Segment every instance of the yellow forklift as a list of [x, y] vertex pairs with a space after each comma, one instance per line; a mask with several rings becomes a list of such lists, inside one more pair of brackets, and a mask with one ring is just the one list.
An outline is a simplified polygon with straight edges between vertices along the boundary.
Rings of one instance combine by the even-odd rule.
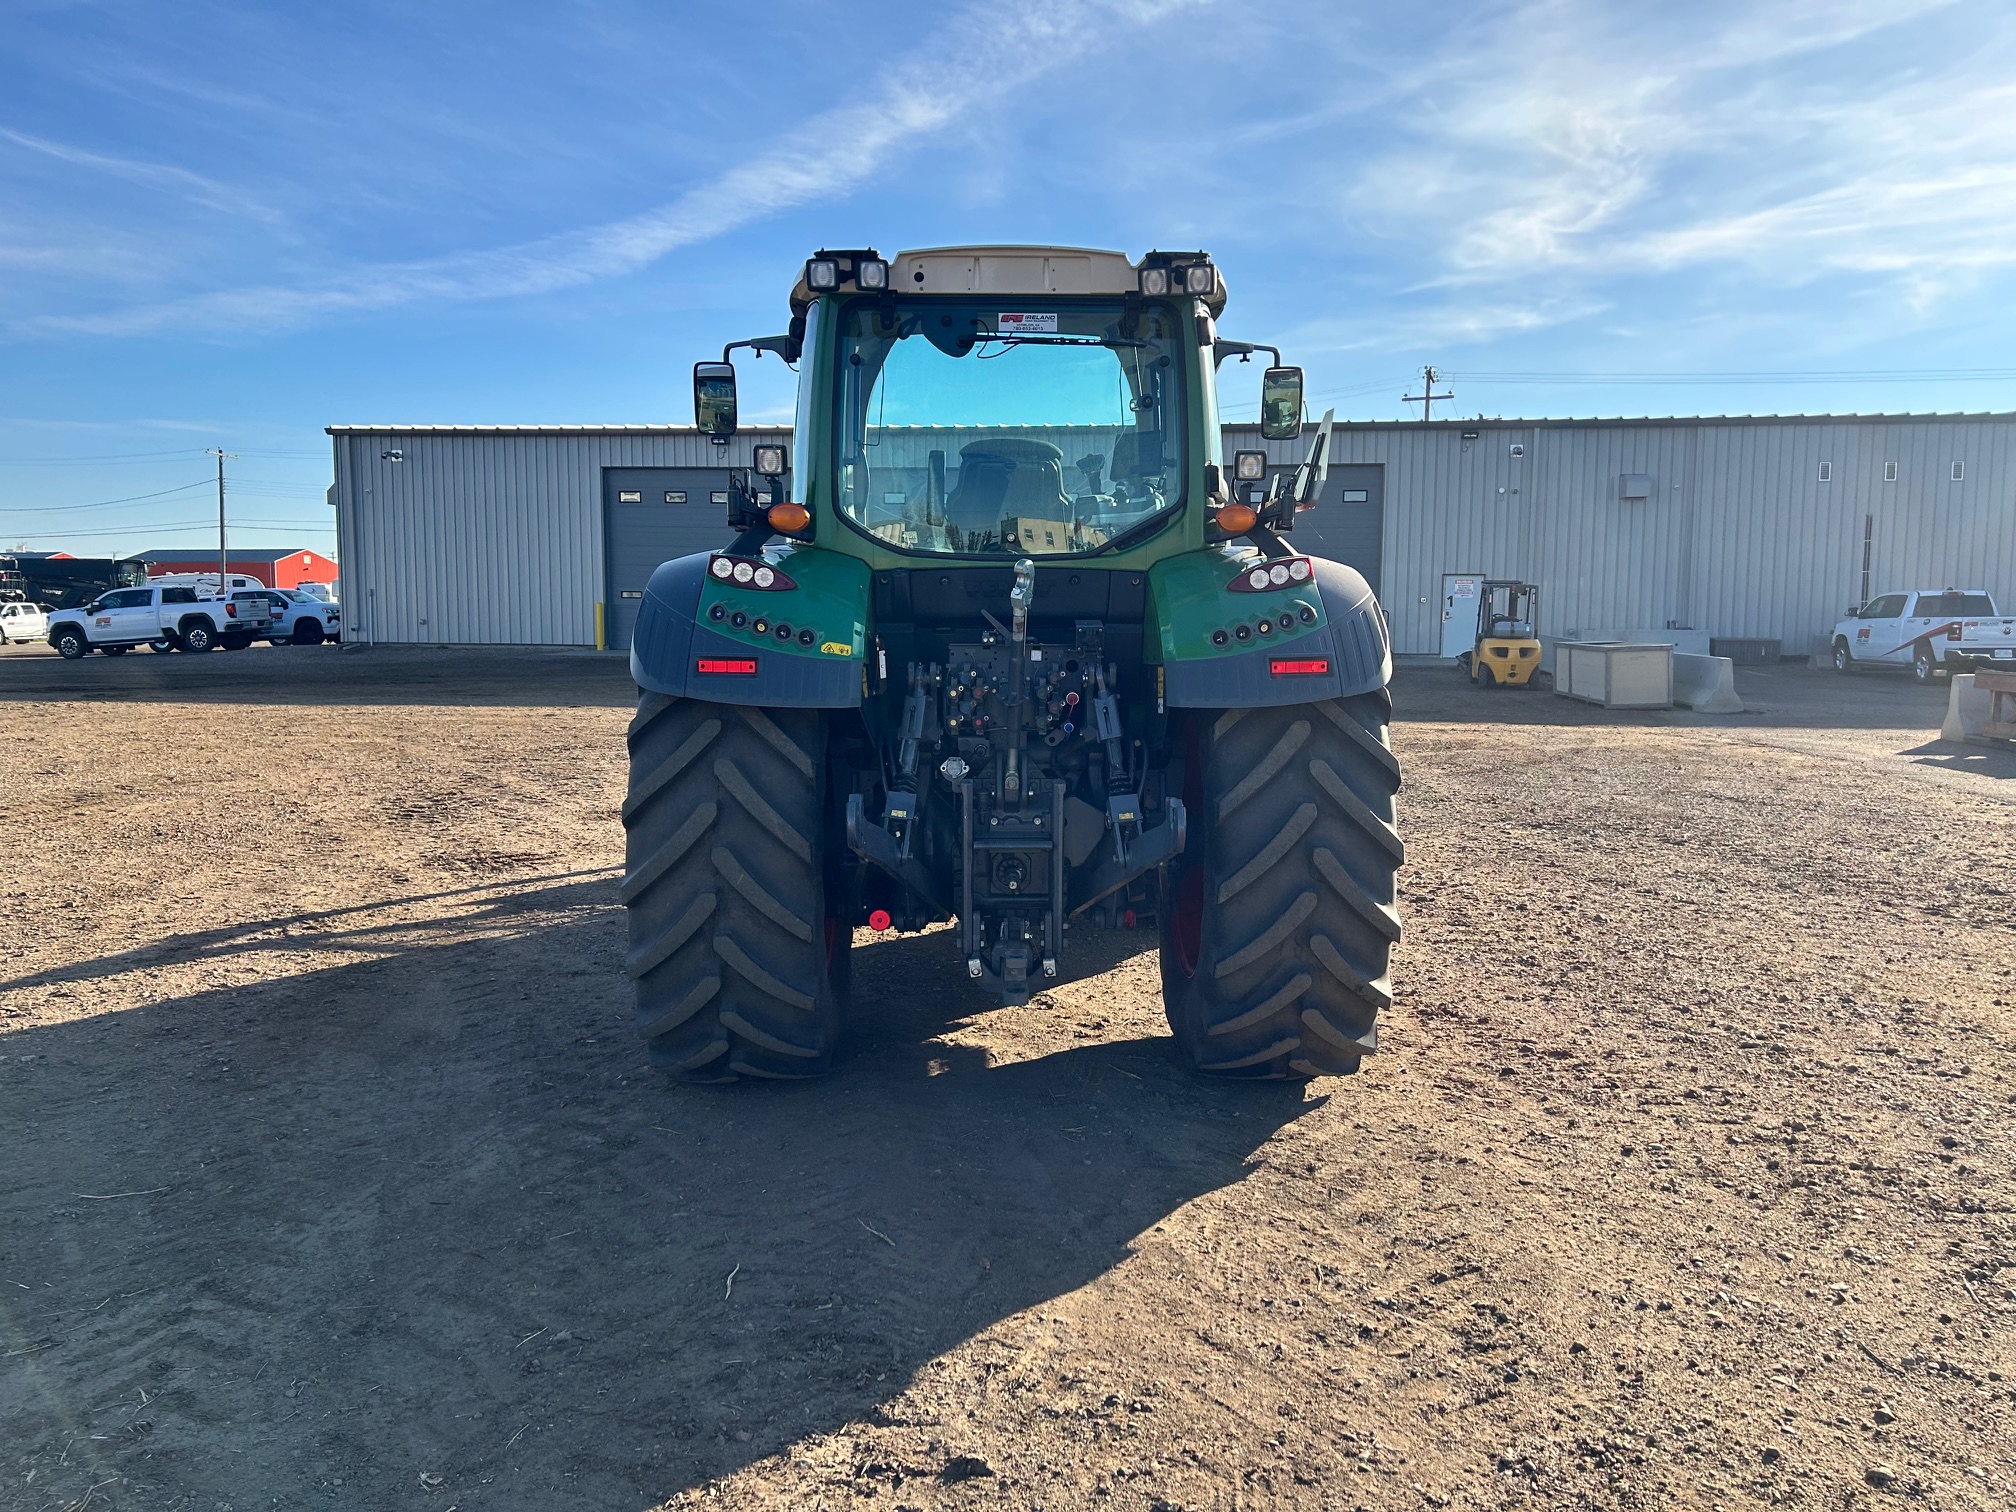
[[1538, 586], [1512, 580], [1486, 580], [1481, 586], [1478, 602], [1478, 623], [1474, 648], [1461, 659], [1472, 682], [1481, 687], [1530, 687], [1541, 658], [1541, 644], [1536, 635]]

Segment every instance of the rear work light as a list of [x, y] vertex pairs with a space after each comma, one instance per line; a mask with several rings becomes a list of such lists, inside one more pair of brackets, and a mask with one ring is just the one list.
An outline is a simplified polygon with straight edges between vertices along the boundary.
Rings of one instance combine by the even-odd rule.
[[787, 574], [764, 560], [717, 555], [710, 560], [708, 570], [711, 577], [722, 584], [765, 591], [780, 591], [794, 589], [798, 586]]
[[1307, 584], [1313, 578], [1313, 568], [1309, 558], [1293, 557], [1258, 562], [1246, 568], [1227, 585], [1231, 592], [1264, 592]]
[[1275, 658], [1270, 660], [1270, 673], [1275, 676], [1304, 675], [1327, 675], [1330, 670], [1330, 661], [1326, 658], [1294, 659]]
[[757, 660], [753, 658], [703, 658], [696, 658], [695, 669], [698, 674], [719, 675], [754, 675], [757, 671]]

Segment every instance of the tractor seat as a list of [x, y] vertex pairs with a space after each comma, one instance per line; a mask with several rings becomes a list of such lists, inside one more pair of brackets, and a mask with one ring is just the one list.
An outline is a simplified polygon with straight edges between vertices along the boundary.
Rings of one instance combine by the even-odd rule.
[[1000, 532], [1005, 517], [1027, 515], [1054, 520], [1068, 517], [1069, 507], [1063, 487], [1063, 454], [1054, 444], [1019, 438], [996, 438], [973, 442], [962, 448], [958, 485], [950, 491], [945, 504], [947, 522], [965, 532]]

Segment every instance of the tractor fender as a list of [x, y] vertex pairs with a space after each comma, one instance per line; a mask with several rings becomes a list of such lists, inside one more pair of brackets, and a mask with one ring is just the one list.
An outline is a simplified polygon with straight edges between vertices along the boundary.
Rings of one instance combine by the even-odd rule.
[[[780, 708], [856, 708], [862, 703], [865, 660], [863, 625], [867, 595], [867, 567], [829, 552], [786, 555], [781, 566], [801, 576], [801, 590], [777, 594], [761, 605], [768, 612], [818, 622], [826, 633], [809, 648], [732, 631], [724, 620], [721, 631], [711, 627], [705, 613], [722, 591], [707, 575], [712, 553], [694, 554], [661, 564], [650, 577], [641, 602], [630, 651], [631, 675], [641, 689], [678, 697], [700, 698], [719, 703]], [[744, 595], [753, 605], [760, 596]]]
[[[1386, 687], [1392, 670], [1390, 640], [1384, 612], [1362, 574], [1343, 564], [1312, 557], [1324, 622], [1313, 631], [1276, 645], [1263, 644], [1228, 654], [1165, 658], [1165, 700], [1170, 707], [1237, 708], [1298, 704], [1368, 693]], [[1275, 675], [1274, 661], [1328, 662], [1325, 672]]]

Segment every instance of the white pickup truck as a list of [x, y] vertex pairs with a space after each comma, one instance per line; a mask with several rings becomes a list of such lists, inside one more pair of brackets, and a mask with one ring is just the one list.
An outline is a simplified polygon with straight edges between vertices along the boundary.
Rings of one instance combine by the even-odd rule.
[[1972, 667], [2016, 664], [2016, 617], [2003, 616], [1986, 590], [1947, 588], [1887, 593], [1849, 611], [1832, 633], [1832, 660], [1836, 671], [1848, 673], [1863, 665], [1909, 665], [1918, 681], [1930, 683], [1939, 671], [1965, 670]]
[[108, 591], [81, 609], [61, 610], [49, 616], [48, 641], [66, 659], [79, 659], [95, 649], [114, 656], [140, 645], [205, 653], [218, 646], [239, 650], [271, 634], [271, 609], [263, 599], [245, 603], [199, 595], [195, 588], [184, 586], [122, 588]]

